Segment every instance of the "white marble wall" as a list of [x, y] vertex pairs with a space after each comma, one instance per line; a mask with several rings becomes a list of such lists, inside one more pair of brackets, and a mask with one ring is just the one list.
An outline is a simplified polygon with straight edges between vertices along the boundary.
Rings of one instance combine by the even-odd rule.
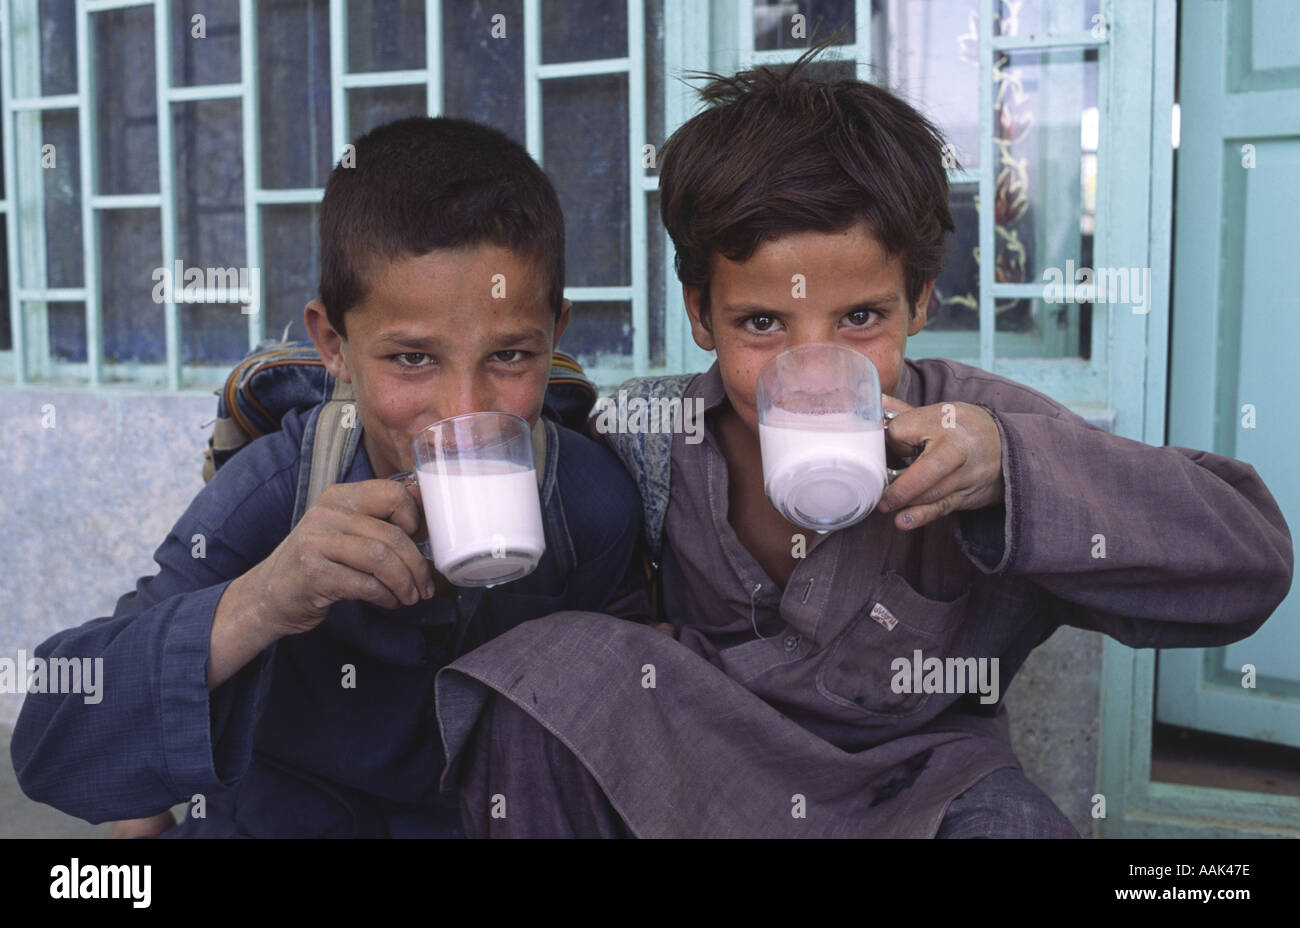
[[[28, 387], [0, 389], [0, 485], [4, 486], [0, 514], [0, 656], [16, 658], [18, 649], [30, 650], [54, 632], [111, 614], [119, 597], [134, 589], [136, 578], [156, 573], [152, 553], [202, 486], [203, 453], [210, 430], [203, 427], [215, 417], [216, 397], [210, 393], [158, 394], [118, 391], [85, 392]], [[0, 724], [13, 724], [23, 696], [0, 693]], [[53, 428], [44, 428], [49, 405], [53, 407]]]

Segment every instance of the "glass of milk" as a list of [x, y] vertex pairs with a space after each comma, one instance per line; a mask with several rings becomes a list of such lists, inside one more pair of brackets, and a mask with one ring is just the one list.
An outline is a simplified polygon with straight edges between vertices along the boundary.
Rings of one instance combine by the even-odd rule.
[[786, 519], [800, 526], [823, 533], [848, 527], [867, 517], [882, 496], [891, 476], [886, 465], [884, 420], [878, 371], [865, 355], [846, 347], [825, 342], [795, 347], [773, 357], [761, 368], [757, 382], [757, 409], [765, 491], [770, 502]]
[[531, 430], [526, 420], [510, 413], [480, 412], [448, 418], [432, 424], [413, 439], [415, 470], [428, 527], [430, 554], [438, 571], [458, 587], [489, 587], [524, 577], [535, 569], [545, 550], [537, 476], [534, 462]]

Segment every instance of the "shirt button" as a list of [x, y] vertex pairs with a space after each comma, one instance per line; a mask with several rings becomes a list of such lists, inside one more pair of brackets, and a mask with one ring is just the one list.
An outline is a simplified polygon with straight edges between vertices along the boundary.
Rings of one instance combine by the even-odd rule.
[[787, 636], [784, 641], [785, 649], [788, 652], [793, 652], [800, 646], [800, 636], [791, 634]]

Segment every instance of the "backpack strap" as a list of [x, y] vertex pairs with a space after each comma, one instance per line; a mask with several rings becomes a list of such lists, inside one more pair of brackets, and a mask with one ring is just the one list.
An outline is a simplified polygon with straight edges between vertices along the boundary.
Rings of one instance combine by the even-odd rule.
[[[673, 433], [665, 428], [652, 433], [647, 430], [625, 433], [615, 429], [608, 431], [602, 436], [619, 457], [635, 481], [643, 503], [645, 536], [651, 556], [656, 563], [661, 559], [663, 527], [669, 498]], [[684, 374], [660, 377], [639, 377], [628, 380], [619, 388], [618, 399], [641, 397], [654, 404], [675, 399], [680, 401], [696, 374]]]
[[361, 438], [362, 430], [351, 384], [332, 377], [334, 382], [330, 398], [315, 407], [305, 423], [301, 447], [298, 485], [291, 527], [295, 526], [309, 508], [329, 486], [342, 480], [351, 465]]

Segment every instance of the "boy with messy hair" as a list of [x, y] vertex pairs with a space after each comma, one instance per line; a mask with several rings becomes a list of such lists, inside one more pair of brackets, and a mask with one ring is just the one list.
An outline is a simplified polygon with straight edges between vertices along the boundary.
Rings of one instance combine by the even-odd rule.
[[[566, 613], [523, 625], [443, 670], [438, 680], [440, 715], [450, 760], [445, 783], [459, 786], [470, 835], [1078, 837], [1070, 821], [1019, 769], [1001, 696], [1030, 651], [1063, 624], [1105, 633], [1132, 647], [1216, 647], [1250, 636], [1286, 596], [1294, 567], [1289, 531], [1275, 502], [1250, 465], [1206, 452], [1144, 444], [1098, 430], [1051, 398], [1002, 377], [951, 360], [903, 358], [907, 337], [921, 331], [952, 226], [941, 134], [913, 108], [882, 88], [854, 80], [818, 81], [807, 75], [807, 57], [787, 71], [763, 68], [713, 80], [702, 92], [710, 106], [678, 129], [662, 151], [661, 201], [695, 341], [718, 359], [703, 375], [632, 380], [628, 395], [704, 401], [704, 441], [689, 444], [682, 436], [605, 434], [639, 482], [649, 546], [660, 557], [663, 610], [676, 638], [590, 613]], [[780, 351], [816, 342], [847, 347], [870, 358], [880, 374], [891, 451], [909, 463], [868, 519], [818, 537], [785, 520], [765, 498], [754, 388], [760, 367]], [[995, 696], [899, 684], [897, 663], [934, 658], [1000, 669]], [[1091, 556], [1096, 533], [1110, 540], [1105, 560]], [[505, 797], [508, 818], [490, 816], [490, 797]]]
[[[41, 657], [100, 656], [106, 681], [101, 705], [83, 705], [78, 697], [29, 693], [12, 738], [13, 765], [26, 795], [92, 822], [154, 816], [131, 824], [130, 833], [174, 836], [383, 837], [461, 835], [456, 796], [437, 791], [444, 754], [433, 719], [434, 675], [447, 661], [519, 622], [562, 609], [621, 610], [615, 594], [631, 563], [641, 524], [636, 490], [612, 453], [583, 435], [540, 420], [553, 350], [570, 317], [564, 286], [564, 226], [556, 191], [525, 149], [495, 130], [462, 120], [418, 117], [382, 125], [355, 142], [355, 166], [336, 166], [321, 203], [321, 294], [305, 308], [305, 324], [330, 375], [351, 385], [362, 434], [345, 474], [293, 523], [307, 410], [285, 414], [280, 431], [254, 441], [217, 471], [154, 554], [161, 570], [119, 601], [113, 614], [55, 635], [36, 651]], [[543, 433], [547, 467], [538, 466], [546, 552], [530, 576], [490, 589], [458, 589], [434, 572], [415, 544], [427, 533], [417, 488], [387, 479], [413, 467], [412, 437], [437, 420], [477, 411], [513, 412]], [[174, 827], [168, 807], [202, 798], [202, 809]], [[191, 537], [206, 536], [206, 557], [191, 557]]]

